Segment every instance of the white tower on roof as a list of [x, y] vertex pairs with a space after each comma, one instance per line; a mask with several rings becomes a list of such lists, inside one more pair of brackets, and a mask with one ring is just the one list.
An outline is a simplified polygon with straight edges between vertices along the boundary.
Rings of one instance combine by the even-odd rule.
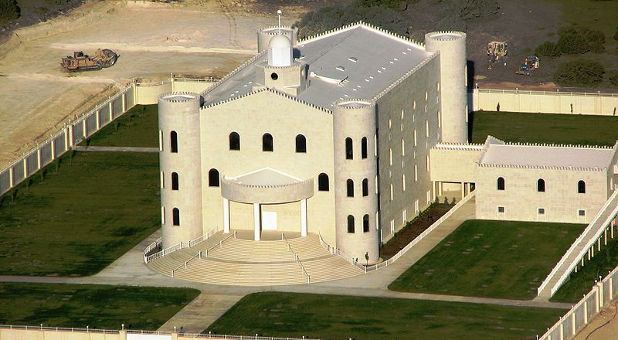
[[270, 39], [268, 47], [268, 66], [283, 67], [291, 66], [293, 62], [293, 49], [291, 41], [284, 35], [276, 35]]
[[440, 51], [440, 80], [441, 106], [442, 142], [457, 143], [467, 143], [468, 139], [467, 114], [467, 103], [466, 80], [467, 75], [466, 42], [466, 34], [462, 32], [434, 32], [426, 34], [425, 38], [426, 50], [430, 52]]

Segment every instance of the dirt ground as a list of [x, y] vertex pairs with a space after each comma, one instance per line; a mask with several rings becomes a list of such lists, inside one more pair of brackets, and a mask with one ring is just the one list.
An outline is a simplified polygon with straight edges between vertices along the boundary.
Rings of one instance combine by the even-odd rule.
[[574, 337], [573, 340], [599, 340], [616, 339], [618, 332], [618, 318], [617, 313], [618, 301], [613, 300], [613, 303], [606, 308], [602, 310], [600, 314], [589, 324]]
[[[254, 6], [253, 2], [220, 1], [187, 1], [179, 4], [109, 1], [90, 1], [66, 14], [45, 22], [17, 30], [11, 39], [0, 46], [0, 123], [0, 169], [30, 148], [36, 139], [41, 141], [60, 128], [64, 123], [135, 78], [158, 80], [169, 78], [171, 73], [200, 76], [222, 76], [256, 53], [256, 32], [258, 28], [277, 24], [276, 8], [283, 8], [283, 24], [293, 24], [306, 9], [295, 2], [285, 5], [273, 0], [266, 5]], [[98, 48], [111, 48], [121, 55], [115, 66], [103, 70], [68, 74], [60, 66], [60, 59], [78, 49], [91, 54]]]

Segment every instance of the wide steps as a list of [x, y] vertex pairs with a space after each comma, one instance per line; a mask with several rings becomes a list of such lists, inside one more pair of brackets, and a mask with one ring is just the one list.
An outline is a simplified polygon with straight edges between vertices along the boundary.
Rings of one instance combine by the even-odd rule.
[[342, 258], [334, 255], [329, 257], [307, 261], [303, 261], [303, 264], [310, 277], [312, 283], [336, 280], [347, 278], [359, 275], [364, 273], [361, 269], [351, 264]]
[[213, 259], [197, 259], [190, 262], [187, 269], [182, 269], [176, 272], [175, 277], [193, 281], [197, 281], [211, 284], [253, 286], [298, 284], [306, 283], [306, 279], [299, 264], [295, 262], [281, 263], [243, 263], [218, 261]]
[[[358, 275], [364, 272], [340, 257], [331, 254], [321, 246], [318, 235], [310, 234], [306, 237], [300, 237], [280, 240], [258, 241], [231, 237], [227, 234], [217, 233], [209, 239], [191, 248], [185, 248], [171, 253], [148, 264], [150, 268], [167, 276], [173, 276], [181, 279], [219, 285], [260, 286], [303, 284], [307, 284], [307, 277], [304, 273], [301, 264], [295, 261], [294, 253], [296, 253], [310, 278], [310, 283], [337, 280]], [[203, 252], [201, 258], [194, 257], [199, 251]], [[184, 264], [188, 261], [185, 269]], [[289, 244], [292, 251], [288, 249]]]

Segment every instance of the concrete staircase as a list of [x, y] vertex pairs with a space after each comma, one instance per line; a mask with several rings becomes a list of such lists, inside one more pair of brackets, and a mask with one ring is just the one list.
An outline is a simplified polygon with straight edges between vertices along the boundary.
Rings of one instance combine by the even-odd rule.
[[[331, 254], [321, 246], [318, 235], [310, 234], [306, 237], [299, 237], [286, 239], [259, 241], [231, 237], [218, 233], [208, 240], [201, 243], [194, 247], [180, 250], [153, 261], [148, 264], [150, 268], [165, 275], [171, 276], [174, 269], [174, 277], [192, 281], [224, 285], [258, 286], [304, 284], [308, 283], [308, 275], [311, 283], [341, 279], [358, 275], [364, 272], [340, 257]], [[202, 250], [202, 257], [195, 256]], [[222, 239], [221, 246], [217, 246]]]
[[614, 192], [595, 216], [592, 221], [575, 241], [539, 287], [537, 292], [539, 297], [548, 298], [552, 296], [560, 287], [565, 282], [569, 275], [575, 268], [590, 248], [595, 246], [595, 244], [601, 237], [618, 213], [618, 189]]

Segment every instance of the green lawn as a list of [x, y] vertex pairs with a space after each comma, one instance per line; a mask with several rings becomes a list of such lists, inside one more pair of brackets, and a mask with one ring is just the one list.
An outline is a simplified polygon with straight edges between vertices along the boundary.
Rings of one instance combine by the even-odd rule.
[[25, 283], [0, 283], [0, 324], [27, 325], [40, 325], [56, 327], [83, 327], [113, 329], [120, 329], [122, 323], [129, 328], [133, 329], [156, 330], [169, 319], [199, 294], [199, 290], [182, 288], [164, 288], [94, 285], [43, 284]]
[[[89, 145], [98, 146], [116, 146], [139, 147], [158, 147], [159, 143], [157, 134], [158, 128], [158, 110], [157, 105], [137, 105], [120, 117], [106, 126], [94, 135], [89, 138]], [[85, 145], [86, 141], [81, 144]]]
[[607, 116], [574, 115], [558, 114], [519, 113], [501, 112], [479, 111], [472, 113], [470, 118], [472, 131], [471, 140], [475, 143], [483, 143], [488, 135], [510, 142], [526, 142], [572, 144], [601, 145], [609, 145], [613, 146], [618, 138], [618, 117]]
[[557, 320], [565, 311], [554, 309], [526, 308], [437, 301], [323, 295], [267, 292], [252, 294], [244, 297], [206, 330], [221, 334], [243, 334], [284, 337], [300, 337], [304, 335], [308, 337], [330, 339], [345, 339], [352, 338], [357, 340], [406, 339], [533, 339], [537, 334], [541, 334]]
[[[98, 272], [160, 227], [159, 169], [158, 154], [76, 152], [72, 158], [70, 153], [62, 157], [60, 165], [56, 171], [56, 162], [18, 186], [16, 197], [13, 202], [12, 192], [5, 194], [0, 203], [0, 275], [89, 275]], [[41, 181], [43, 172], [46, 177]]]
[[551, 299], [552, 301], [569, 302], [577, 302], [581, 299], [583, 295], [589, 292], [594, 284], [594, 280], [598, 280], [599, 276], [605, 277], [609, 272], [618, 266], [618, 238], [608, 240], [608, 246], [602, 246], [601, 251], [595, 254], [591, 261], [585, 261], [584, 268], [579, 268], [577, 273], [572, 273], [569, 280], [557, 291]]
[[470, 220], [463, 223], [457, 230], [447, 237], [414, 265], [390, 284], [389, 289], [410, 292], [424, 292], [442, 294], [516, 299], [531, 299], [536, 296], [537, 289], [542, 281], [585, 227], [585, 225], [569, 224], [517, 222], [480, 220]]

